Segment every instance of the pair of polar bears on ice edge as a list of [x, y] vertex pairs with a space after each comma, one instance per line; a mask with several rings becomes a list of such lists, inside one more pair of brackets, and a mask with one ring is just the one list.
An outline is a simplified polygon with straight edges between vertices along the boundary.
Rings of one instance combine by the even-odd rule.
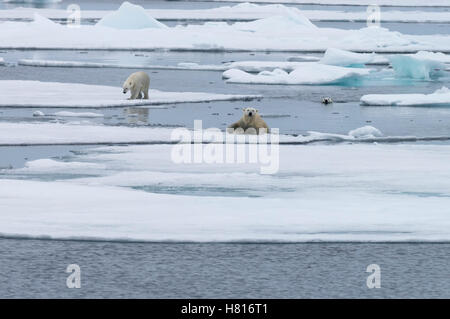
[[131, 95], [129, 100], [140, 99], [148, 99], [148, 94], [150, 82], [150, 79], [147, 73], [140, 71], [141, 72], [136, 72], [130, 75], [126, 80], [123, 85], [123, 93], [126, 94], [130, 89]]
[[[259, 114], [257, 109], [251, 107], [243, 109], [243, 115], [240, 120], [234, 123], [227, 128], [235, 130], [242, 129], [245, 133], [258, 134], [264, 132], [266, 133], [269, 132], [269, 128], [265, 122]], [[130, 100], [139, 99], [148, 99], [148, 94], [150, 82], [150, 79], [147, 73], [140, 71], [141, 72], [136, 72], [130, 75], [124, 83], [123, 86], [123, 93], [126, 94], [129, 89], [131, 93]]]

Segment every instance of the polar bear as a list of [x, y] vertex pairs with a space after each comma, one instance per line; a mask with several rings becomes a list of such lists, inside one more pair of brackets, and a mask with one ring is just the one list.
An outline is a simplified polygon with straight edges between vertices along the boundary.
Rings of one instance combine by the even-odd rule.
[[142, 99], [142, 93], [143, 95], [143, 99], [148, 99], [148, 92], [150, 83], [150, 79], [147, 73], [140, 71], [141, 72], [136, 72], [130, 75], [124, 83], [123, 86], [123, 93], [126, 94], [130, 89], [131, 93], [130, 100], [137, 99]]
[[236, 130], [241, 129], [247, 133], [254, 133], [258, 134], [262, 132], [269, 132], [269, 128], [268, 126], [259, 114], [257, 109], [250, 107], [248, 108], [243, 108], [243, 115], [241, 119], [228, 127], [228, 129]]

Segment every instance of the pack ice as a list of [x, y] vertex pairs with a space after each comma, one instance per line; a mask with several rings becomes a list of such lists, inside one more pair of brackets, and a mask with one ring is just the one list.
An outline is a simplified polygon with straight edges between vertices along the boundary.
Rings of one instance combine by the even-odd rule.
[[[31, 81], [11, 80], [0, 80], [0, 95], [2, 98], [0, 101], [0, 106], [5, 107], [56, 107], [61, 108], [65, 107], [82, 108], [120, 107], [131, 106], [163, 107], [164, 104], [195, 102], [249, 100], [261, 97], [253, 95], [235, 95], [194, 92], [165, 92], [157, 90], [149, 90], [149, 100], [127, 100], [120, 87], [115, 87], [69, 83]], [[116, 79], [119, 84], [122, 79]]]
[[437, 90], [433, 93], [429, 94], [371, 94], [362, 96], [360, 100], [363, 105], [384, 106], [384, 105], [399, 106], [450, 106], [450, 91], [447, 87], [443, 87]]

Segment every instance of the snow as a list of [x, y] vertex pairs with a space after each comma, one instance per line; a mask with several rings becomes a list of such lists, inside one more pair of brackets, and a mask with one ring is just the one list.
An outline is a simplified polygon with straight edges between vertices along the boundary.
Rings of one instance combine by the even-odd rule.
[[418, 53], [407, 55], [416, 59], [428, 60], [432, 60], [444, 63], [450, 63], [450, 54], [445, 54], [441, 52], [439, 52], [419, 51]]
[[328, 48], [319, 62], [323, 64], [332, 65], [350, 67], [362, 67], [366, 64], [389, 64], [389, 60], [385, 58], [374, 53], [369, 54], [365, 53], [356, 53], [339, 49], [333, 48]]
[[82, 171], [86, 174], [88, 170], [95, 170], [104, 169], [105, 165], [100, 164], [96, 163], [82, 162], [63, 162], [50, 159], [37, 159], [39, 160], [29, 161], [25, 163], [25, 167], [16, 170], [17, 172], [26, 173], [34, 172], [35, 173], [45, 174], [59, 172], [69, 173], [69, 171]]
[[[89, 172], [98, 171], [97, 177], [48, 182], [11, 179], [0, 179], [0, 235], [4, 237], [131, 241], [259, 242], [356, 241], [450, 241], [450, 220], [446, 208], [450, 203], [450, 173], [448, 169], [449, 145], [386, 145], [280, 146], [280, 172], [274, 175], [260, 175], [250, 164], [176, 164], [170, 161], [171, 145], [148, 146], [106, 147], [75, 158], [72, 164], [49, 161], [32, 162], [16, 173], [23, 174], [27, 171], [57, 173], [97, 163], [106, 167], [91, 167]], [[191, 189], [203, 189], [207, 194], [193, 194]], [[147, 185], [148, 192], [129, 188]], [[176, 189], [180, 194], [167, 194], [167, 189]]]
[[130, 2], [124, 1], [117, 11], [108, 14], [101, 19], [95, 26], [100, 26], [113, 28], [118, 29], [134, 29], [157, 28], [166, 28], [166, 26], [155, 19], [148, 15], [143, 7], [129, 3]]
[[450, 106], [450, 91], [447, 87], [443, 87], [437, 90], [433, 93], [429, 94], [373, 94], [365, 95], [361, 97], [361, 103], [364, 105], [375, 105], [410, 106]]
[[9, 80], [1, 80], [0, 85], [1, 107], [54, 107], [59, 108], [63, 107], [82, 108], [119, 107], [130, 106], [141, 106], [161, 108], [165, 104], [196, 102], [247, 100], [261, 97], [252, 95], [233, 95], [195, 92], [165, 92], [157, 90], [149, 90], [149, 100], [127, 100], [127, 96], [123, 94], [121, 86], [115, 87], [69, 83], [31, 81]]
[[[161, 28], [153, 28], [137, 29], [132, 31], [88, 25], [82, 25], [78, 28], [68, 28], [36, 15], [35, 21], [29, 22], [7, 22], [1, 23], [0, 32], [0, 48], [19, 49], [107, 49], [111, 50], [128, 49], [153, 50], [158, 49], [177, 50], [212, 51], [242, 51], [246, 50], [261, 51], [292, 51], [315, 52], [324, 51], [330, 47], [354, 51], [367, 52], [397, 52], [412, 53], [420, 50], [443, 51], [450, 51], [450, 35], [406, 35], [383, 28], [377, 27], [370, 27], [357, 30], [349, 30], [314, 27], [303, 14], [289, 11], [285, 14], [249, 22], [241, 22], [230, 25], [224, 22], [211, 22], [200, 25], [192, 25]], [[52, 33], [51, 37], [45, 36]]]
[[[169, 20], [208, 21], [249, 21], [266, 18], [278, 15], [282, 15], [287, 12], [300, 13], [312, 21], [333, 21], [366, 22], [368, 13], [364, 10], [354, 11], [322, 10], [301, 10], [295, 7], [288, 7], [281, 4], [255, 5], [255, 4], [242, 3], [237, 5], [206, 9], [183, 10], [173, 9], [145, 9], [146, 15], [154, 18], [160, 21]], [[444, 23], [450, 21], [450, 13], [447, 11], [427, 11], [425, 15], [423, 11], [404, 11], [391, 10], [383, 12], [380, 16], [382, 22], [430, 22], [435, 23], [439, 22]], [[32, 19], [35, 12], [50, 19], [57, 19], [59, 20], [67, 18], [67, 11], [62, 9], [38, 8], [15, 8], [7, 10], [0, 10], [0, 18], [5, 19]], [[99, 10], [83, 10], [81, 18], [84, 19], [96, 20], [104, 18], [106, 15], [111, 14], [111, 11]]]
[[104, 117], [104, 115], [100, 113], [86, 112], [73, 112], [65, 111], [62, 111], [52, 114], [53, 116], [62, 117], [82, 117], [89, 118]]
[[231, 83], [264, 84], [285, 84], [289, 85], [304, 84], [316, 85], [323, 84], [332, 84], [345, 83], [359, 78], [370, 73], [371, 69], [354, 68], [350, 68], [328, 65], [312, 62], [297, 62], [301, 65], [296, 68], [292, 72], [288, 73], [280, 69], [276, 69], [272, 71], [263, 71], [255, 75], [236, 69], [227, 70], [223, 73], [223, 77], [227, 79], [226, 82]]

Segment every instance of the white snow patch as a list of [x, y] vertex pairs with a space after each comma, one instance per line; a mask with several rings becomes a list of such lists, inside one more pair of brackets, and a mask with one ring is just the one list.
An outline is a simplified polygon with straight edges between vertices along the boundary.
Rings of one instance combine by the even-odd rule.
[[122, 4], [117, 11], [108, 14], [101, 19], [95, 26], [100, 26], [113, 28], [118, 29], [135, 29], [158, 28], [166, 28], [167, 26], [148, 15], [144, 8], [138, 5], [134, 5], [126, 1], [122, 3]]
[[0, 106], [5, 107], [54, 107], [93, 108], [110, 107], [141, 106], [161, 108], [163, 104], [236, 100], [249, 100], [261, 97], [253, 95], [233, 95], [195, 92], [165, 92], [157, 90], [149, 90], [149, 100], [127, 100], [120, 87], [115, 87], [69, 83], [31, 81], [9, 80], [0, 80], [0, 95], [2, 98], [0, 101]]
[[385, 105], [400, 106], [450, 106], [450, 91], [447, 87], [443, 87], [437, 90], [433, 93], [429, 94], [373, 94], [365, 95], [361, 97], [361, 103], [364, 105], [368, 105], [381, 106]]
[[30, 161], [26, 162], [24, 168], [17, 169], [14, 171], [22, 173], [26, 172], [28, 173], [32, 172], [48, 174], [49, 173], [53, 173], [63, 171], [63, 172], [75, 170], [82, 170], [95, 169], [97, 170], [105, 168], [105, 165], [100, 164], [96, 163], [82, 162], [63, 162], [50, 159], [37, 159], [39, 160]]
[[337, 83], [342, 83], [350, 80], [357, 79], [370, 73], [372, 69], [354, 68], [350, 68], [328, 65], [312, 62], [298, 62], [299, 65], [290, 73], [280, 69], [276, 69], [272, 71], [264, 71], [257, 74], [252, 74], [236, 69], [227, 70], [223, 73], [223, 77], [227, 79], [226, 81], [230, 83], [267, 84], [280, 84], [293, 85], [300, 84], [315, 85]]
[[[366, 6], [370, 5], [375, 4], [382, 6], [390, 6], [407, 7], [411, 6], [416, 7], [450, 7], [450, 4], [445, 0], [432, 0], [425, 2], [421, 0], [405, 0], [397, 1], [393, 2], [392, 0], [313, 0], [315, 1], [309, 0], [254, 0], [251, 2], [258, 3], [274, 3], [297, 4], [305, 4], [309, 5], [313, 3], [316, 5], [341, 5], [362, 6]], [[247, 0], [214, 0], [212, 1], [225, 2], [247, 2]]]

